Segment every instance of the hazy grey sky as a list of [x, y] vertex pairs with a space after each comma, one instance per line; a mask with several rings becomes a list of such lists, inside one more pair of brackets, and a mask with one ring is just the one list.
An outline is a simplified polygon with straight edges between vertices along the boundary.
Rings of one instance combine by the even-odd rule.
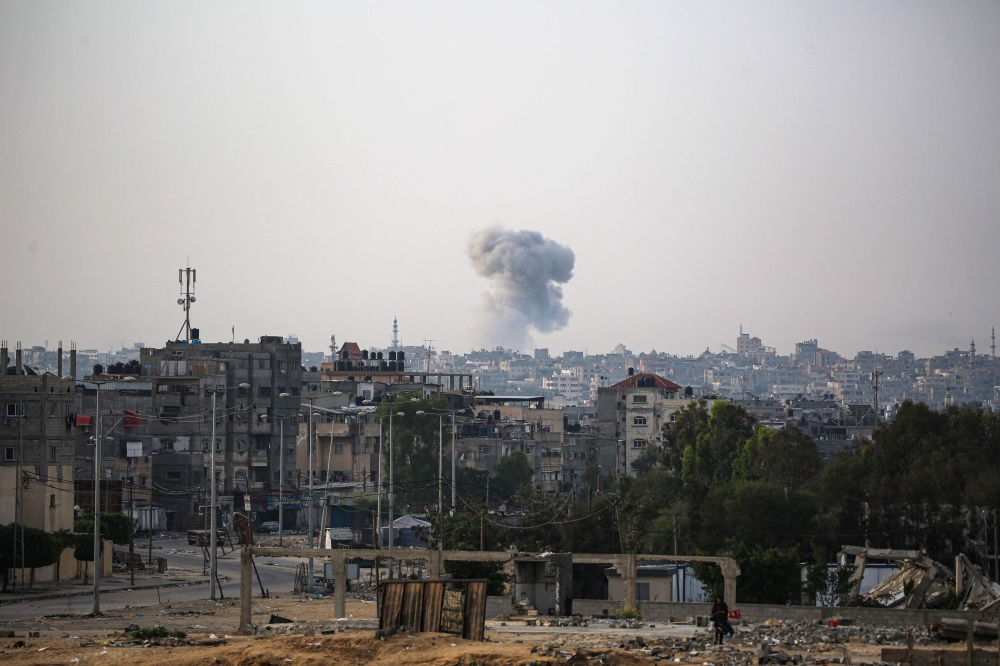
[[388, 343], [394, 314], [406, 344], [433, 337], [439, 349], [466, 350], [473, 344], [473, 312], [489, 284], [473, 270], [465, 251], [469, 235], [492, 224], [535, 231], [573, 250], [576, 262], [561, 303], [573, 313], [564, 330], [534, 337], [537, 346], [608, 351], [619, 341], [634, 349], [695, 353], [733, 341], [740, 325], [783, 352], [807, 337], [848, 355], [859, 349], [927, 353], [975, 342], [984, 349], [1000, 307], [1000, 2], [971, 2], [380, 2], [53, 2], [0, 0], [0, 274], [5, 284], [0, 337], [32, 343], [61, 339], [104, 349], [139, 339], [160, 345], [180, 328], [177, 271], [189, 257], [199, 276], [194, 322], [207, 340], [251, 337], [297, 333], [309, 350], [325, 347], [331, 334], [366, 345]]

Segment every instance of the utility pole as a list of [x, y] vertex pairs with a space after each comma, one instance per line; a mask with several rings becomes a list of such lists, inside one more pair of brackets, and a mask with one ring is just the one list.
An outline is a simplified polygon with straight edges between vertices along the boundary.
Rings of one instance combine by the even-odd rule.
[[484, 516], [487, 511], [488, 513], [489, 505], [489, 496], [490, 478], [488, 475], [487, 479], [486, 494], [486, 503], [483, 512], [481, 515], [480, 544], [480, 551], [484, 551]]
[[216, 597], [217, 565], [217, 535], [216, 512], [216, 480], [215, 476], [216, 464], [215, 454], [216, 446], [216, 391], [212, 391], [212, 418], [210, 464], [210, 574], [210, 599], [214, 601]]
[[100, 616], [100, 566], [101, 562], [100, 543], [100, 483], [102, 443], [101, 436], [101, 416], [99, 404], [101, 384], [99, 382], [96, 386], [95, 431], [95, 456], [94, 479], [94, 589], [93, 616]]
[[452, 441], [451, 452], [451, 507], [454, 512], [456, 506], [456, 488], [457, 484], [456, 473], [456, 436], [455, 432], [456, 420], [456, 416], [453, 412], [451, 416], [452, 421], [451, 426]]
[[[314, 398], [310, 398], [310, 407], [308, 425], [308, 461], [309, 469], [308, 490], [309, 494], [308, 509], [308, 527], [309, 531], [308, 542], [308, 546], [311, 551], [314, 547], [313, 522], [314, 499], [313, 494], [313, 411]], [[314, 559], [311, 555], [308, 559], [308, 582], [309, 588], [313, 588], [315, 584], [314, 573]]]
[[[130, 535], [130, 584], [134, 586], [134, 540], [135, 526], [133, 523]], [[130, 523], [131, 525], [132, 516], [135, 515], [134, 496], [134, 476], [129, 479], [129, 513]]]
[[439, 414], [439, 472], [438, 495], [438, 516], [441, 526], [441, 534], [438, 545], [438, 550], [443, 550], [444, 529], [443, 504], [443, 422], [444, 414]]

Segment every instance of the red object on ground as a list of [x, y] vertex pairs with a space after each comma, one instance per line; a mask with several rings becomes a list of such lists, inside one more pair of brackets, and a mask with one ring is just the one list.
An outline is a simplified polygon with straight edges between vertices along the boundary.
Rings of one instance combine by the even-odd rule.
[[831, 628], [840, 627], [842, 624], [842, 622], [838, 620], [829, 620], [827, 624], [828, 627]]
[[730, 619], [734, 619], [739, 620], [741, 619], [741, 612], [738, 608], [728, 612], [726, 616]]

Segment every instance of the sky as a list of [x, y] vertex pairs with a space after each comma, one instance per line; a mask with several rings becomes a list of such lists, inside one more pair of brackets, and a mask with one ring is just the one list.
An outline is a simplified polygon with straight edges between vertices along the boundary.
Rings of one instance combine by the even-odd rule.
[[734, 344], [740, 326], [784, 354], [809, 337], [848, 357], [858, 350], [931, 354], [975, 342], [984, 351], [1000, 310], [1000, 3], [994, 2], [396, 2], [0, 2], [0, 277], [5, 285], [0, 337], [29, 345], [74, 340], [80, 348], [110, 349], [140, 341], [155, 346], [175, 337], [183, 321], [176, 272], [189, 263], [198, 270], [193, 322], [207, 342], [296, 334], [308, 351], [349, 340], [368, 346], [388, 345], [395, 315], [403, 342], [459, 352], [505, 340], [486, 340], [476, 311], [491, 285], [466, 254], [470, 238], [491, 227], [535, 233], [573, 251], [572, 277], [559, 285], [568, 323], [553, 332], [530, 331], [523, 345], [606, 353], [621, 341], [633, 350], [693, 354]]

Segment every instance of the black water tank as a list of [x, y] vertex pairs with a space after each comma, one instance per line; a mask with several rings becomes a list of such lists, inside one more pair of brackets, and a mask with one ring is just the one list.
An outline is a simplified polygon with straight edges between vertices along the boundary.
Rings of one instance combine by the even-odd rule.
[[[389, 371], [396, 371], [397, 369], [397, 361], [391, 359], [388, 363], [388, 367]], [[390, 352], [390, 355], [394, 355], [394, 353]]]
[[369, 354], [368, 350], [362, 350], [362, 358], [363, 360], [367, 360], [369, 358]]
[[385, 361], [380, 361], [379, 363], [379, 367], [380, 371], [384, 371], [383, 372], [388, 370], [388, 363]]
[[381, 352], [377, 352], [377, 360], [382, 360], [383, 358], [383, 353]]
[[354, 363], [351, 361], [346, 361], [346, 369], [349, 370], [353, 370], [354, 368]]
[[104, 374], [104, 366], [100, 364], [96, 364], [93, 368], [93, 374], [96, 375], [100, 375]]
[[405, 352], [401, 351], [400, 350], [397, 354], [397, 360], [401, 360], [399, 361], [405, 360]]
[[200, 329], [198, 328], [191, 328], [190, 331], [191, 339], [194, 340], [200, 340]]
[[405, 369], [405, 365], [403, 361], [398, 361], [397, 363], [398, 367], [398, 371], [402, 372]]
[[397, 356], [395, 351], [390, 351], [389, 353], [389, 357], [388, 357], [390, 361], [395, 361]]

